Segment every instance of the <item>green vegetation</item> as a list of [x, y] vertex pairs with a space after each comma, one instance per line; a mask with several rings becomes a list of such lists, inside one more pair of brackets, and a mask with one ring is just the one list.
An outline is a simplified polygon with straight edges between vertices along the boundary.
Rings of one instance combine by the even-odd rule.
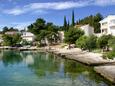
[[[66, 16], [64, 16], [64, 19], [63, 26], [57, 26], [50, 22], [46, 22], [44, 19], [40, 18], [38, 18], [35, 22], [28, 26], [28, 31], [34, 34], [36, 39], [35, 38], [35, 43], [38, 43], [38, 46], [47, 46], [59, 43], [60, 40], [59, 31], [64, 31], [64, 35], [65, 39], [64, 38], [65, 43], [69, 44], [76, 44], [77, 47], [82, 49], [83, 50], [87, 50], [89, 51], [100, 52], [102, 49], [104, 53], [105, 58], [106, 57], [111, 58], [115, 57], [115, 53], [114, 55], [115, 49], [115, 37], [114, 37], [110, 35], [104, 35], [98, 38], [95, 36], [94, 35], [90, 36], [84, 36], [84, 31], [78, 28], [74, 28], [75, 24], [75, 20], [74, 11], [72, 11], [71, 24], [68, 19], [68, 22]], [[11, 46], [15, 46], [16, 44], [20, 44], [20, 42], [22, 42], [22, 45], [29, 45], [33, 44], [31, 42], [29, 43], [25, 40], [23, 40], [21, 41], [21, 34], [8, 35], [4, 34], [8, 31], [18, 31], [18, 29], [11, 28], [5, 27], [4, 27], [2, 32], [1, 33], [3, 34], [3, 38], [4, 42], [3, 45]], [[99, 33], [100, 31], [100, 26], [99, 21], [103, 19], [102, 15], [99, 13], [95, 14], [97, 15], [91, 15], [82, 19], [78, 21], [77, 22], [78, 25], [81, 25], [88, 24], [94, 27], [94, 31], [95, 33]], [[62, 46], [63, 47], [67, 45]]]
[[85, 34], [84, 33], [84, 32], [78, 28], [70, 28], [69, 30], [65, 32], [65, 42], [69, 44], [74, 44], [77, 39], [78, 41], [79, 37], [80, 37]]
[[76, 46], [84, 50], [84, 49], [87, 50], [91, 51], [91, 50], [96, 48], [96, 45], [97, 37], [92, 35], [92, 36], [89, 37], [85, 36], [81, 36], [76, 42]]
[[97, 46], [100, 48], [104, 50], [104, 49], [109, 50], [108, 42], [110, 38], [111, 40], [112, 36], [110, 35], [102, 35], [104, 36], [99, 37], [97, 41]]
[[19, 34], [10, 35], [4, 34], [3, 37], [3, 41], [4, 39], [3, 45], [8, 46], [15, 46], [15, 45], [20, 43], [21, 41], [21, 35]]
[[101, 53], [102, 49], [103, 51], [103, 55], [104, 53], [103, 57], [106, 58], [112, 59], [115, 58], [115, 37], [114, 37], [110, 35], [104, 35], [98, 38], [97, 37], [92, 35], [93, 36], [86, 37], [88, 36], [82, 36], [76, 41], [76, 45], [77, 47], [83, 49], [81, 50], [85, 50], [92, 51], [97, 53]]
[[77, 47], [82, 49], [83, 50], [87, 49], [86, 48], [86, 44], [88, 37], [86, 36], [82, 36], [76, 41], [76, 45]]
[[100, 31], [100, 27], [99, 20], [100, 22], [103, 18], [103, 16], [99, 13], [97, 13], [97, 14], [93, 16], [94, 15], [87, 16], [89, 17], [85, 17], [85, 18], [78, 21], [77, 22], [78, 26], [79, 25], [89, 24], [94, 27], [94, 32], [97, 33], [102, 32]]
[[46, 21], [43, 19], [40, 18], [35, 21], [37, 22], [35, 22], [29, 26], [28, 27], [28, 31], [33, 33], [34, 35], [35, 33], [36, 39], [39, 43], [40, 45], [44, 45], [49, 44], [47, 45], [55, 43], [59, 40], [57, 39], [59, 39], [58, 32], [59, 27], [56, 26], [52, 23], [48, 23], [50, 22], [46, 23]]
[[74, 11], [72, 11], [72, 26], [75, 26], [75, 17], [74, 19], [75, 15], [74, 17]]
[[9, 28], [5, 26], [4, 28], [3, 26], [3, 31], [2, 32], [3, 34], [8, 31], [18, 31], [18, 29], [12, 28], [14, 27]]

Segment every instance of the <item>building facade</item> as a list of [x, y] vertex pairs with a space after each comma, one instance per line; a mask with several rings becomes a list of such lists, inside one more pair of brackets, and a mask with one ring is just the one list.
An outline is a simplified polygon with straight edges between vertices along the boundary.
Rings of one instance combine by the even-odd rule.
[[94, 28], [88, 24], [86, 25], [80, 26], [79, 28], [83, 30], [85, 35], [88, 36], [94, 35]]
[[29, 32], [22, 32], [22, 36], [21, 36], [23, 40], [25, 40], [29, 42], [30, 42], [34, 41], [35, 37], [33, 33]]
[[101, 35], [107, 35], [111, 34], [111, 35], [115, 36], [115, 15], [110, 15], [108, 16], [99, 22], [101, 26], [100, 30], [101, 28]]

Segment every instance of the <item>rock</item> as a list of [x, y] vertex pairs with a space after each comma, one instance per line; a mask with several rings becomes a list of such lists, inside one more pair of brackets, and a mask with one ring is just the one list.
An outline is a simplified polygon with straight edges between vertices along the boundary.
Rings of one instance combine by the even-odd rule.
[[115, 65], [111, 66], [102, 66], [94, 67], [94, 70], [101, 75], [112, 82], [115, 83]]

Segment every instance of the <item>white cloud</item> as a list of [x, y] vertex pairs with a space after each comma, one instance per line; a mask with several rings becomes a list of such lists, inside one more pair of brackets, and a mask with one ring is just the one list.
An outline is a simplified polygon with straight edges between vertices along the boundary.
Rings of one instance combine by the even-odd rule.
[[18, 8], [14, 8], [14, 9], [5, 10], [4, 13], [16, 15], [18, 15], [22, 14], [26, 12], [25, 10], [22, 10]]
[[16, 8], [5, 10], [4, 13], [15, 15], [18, 15], [23, 14], [29, 12], [31, 13], [34, 12], [42, 13], [43, 11], [43, 13], [47, 10], [62, 10], [66, 9], [75, 8], [83, 7], [93, 5], [100, 6], [115, 5], [115, 0], [82, 0], [78, 1], [72, 1], [58, 2], [54, 2], [40, 3], [32, 3], [19, 8]]
[[115, 0], [95, 0], [95, 3], [93, 4], [97, 5], [102, 6], [115, 5]]

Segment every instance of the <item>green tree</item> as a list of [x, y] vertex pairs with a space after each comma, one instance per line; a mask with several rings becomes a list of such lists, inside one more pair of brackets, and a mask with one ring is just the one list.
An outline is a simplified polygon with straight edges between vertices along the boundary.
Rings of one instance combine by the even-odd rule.
[[67, 23], [66, 16], [64, 16], [64, 25], [62, 26], [67, 27]]
[[93, 49], [94, 49], [98, 46], [96, 46], [97, 37], [93, 35], [89, 37], [85, 36], [81, 36], [76, 42], [76, 46], [82, 49], [86, 49], [90, 51]]
[[74, 11], [72, 11], [72, 26], [76, 25], [75, 24], [75, 20]]
[[4, 29], [2, 31], [3, 35], [5, 32], [10, 31], [18, 31], [18, 29], [12, 28], [14, 27], [9, 28], [6, 26], [2, 28]]
[[[55, 43], [59, 40], [59, 37], [58, 32], [60, 27], [57, 26], [50, 22], [46, 22], [44, 19], [38, 18], [34, 23], [28, 26], [28, 31], [32, 32], [34, 35], [35, 33], [36, 39], [39, 43], [40, 45], [44, 45], [49, 44], [47, 45]], [[67, 28], [67, 24], [66, 17], [65, 18], [65, 22], [64, 27]]]
[[97, 43], [98, 47], [102, 49], [106, 49], [106, 47], [108, 51], [108, 42], [110, 38], [111, 40], [112, 36], [110, 35], [104, 35], [100, 37], [99, 37], [97, 41]]
[[96, 41], [97, 41], [97, 37], [93, 35], [89, 37], [88, 38], [86, 42], [86, 47], [90, 52], [93, 48], [94, 50], [97, 46]]
[[84, 32], [78, 28], [70, 28], [69, 30], [65, 32], [65, 42], [69, 44], [74, 44], [77, 39], [78, 41], [79, 37], [81, 37], [84, 33]]
[[28, 26], [28, 31], [31, 32], [36, 35], [39, 34], [40, 30], [41, 30], [45, 29], [45, 25], [46, 21], [44, 19], [40, 18], [38, 18], [35, 23], [32, 24]]
[[86, 36], [82, 36], [77, 40], [76, 41], [76, 45], [77, 47], [83, 49], [81, 50], [85, 50], [87, 47], [86, 43], [87, 44], [88, 37]]
[[114, 52], [115, 50], [115, 37], [112, 37], [112, 38], [108, 40], [108, 44], [110, 48], [111, 47]]
[[19, 34], [9, 35], [5, 34], [3, 35], [4, 45], [8, 46], [12, 46], [20, 43], [21, 39], [21, 35]]
[[103, 18], [103, 16], [99, 13], [95, 14], [97, 15], [91, 15], [82, 19], [78, 21], [77, 20], [77, 24], [83, 25], [81, 24], [85, 25], [83, 24], [88, 24], [92, 26], [93, 28], [94, 26], [94, 31], [95, 33], [99, 33], [101, 31], [100, 28], [99, 20], [100, 22]]
[[3, 31], [2, 32], [4, 33], [8, 31], [8, 27], [4, 26], [6, 27], [3, 27]]

